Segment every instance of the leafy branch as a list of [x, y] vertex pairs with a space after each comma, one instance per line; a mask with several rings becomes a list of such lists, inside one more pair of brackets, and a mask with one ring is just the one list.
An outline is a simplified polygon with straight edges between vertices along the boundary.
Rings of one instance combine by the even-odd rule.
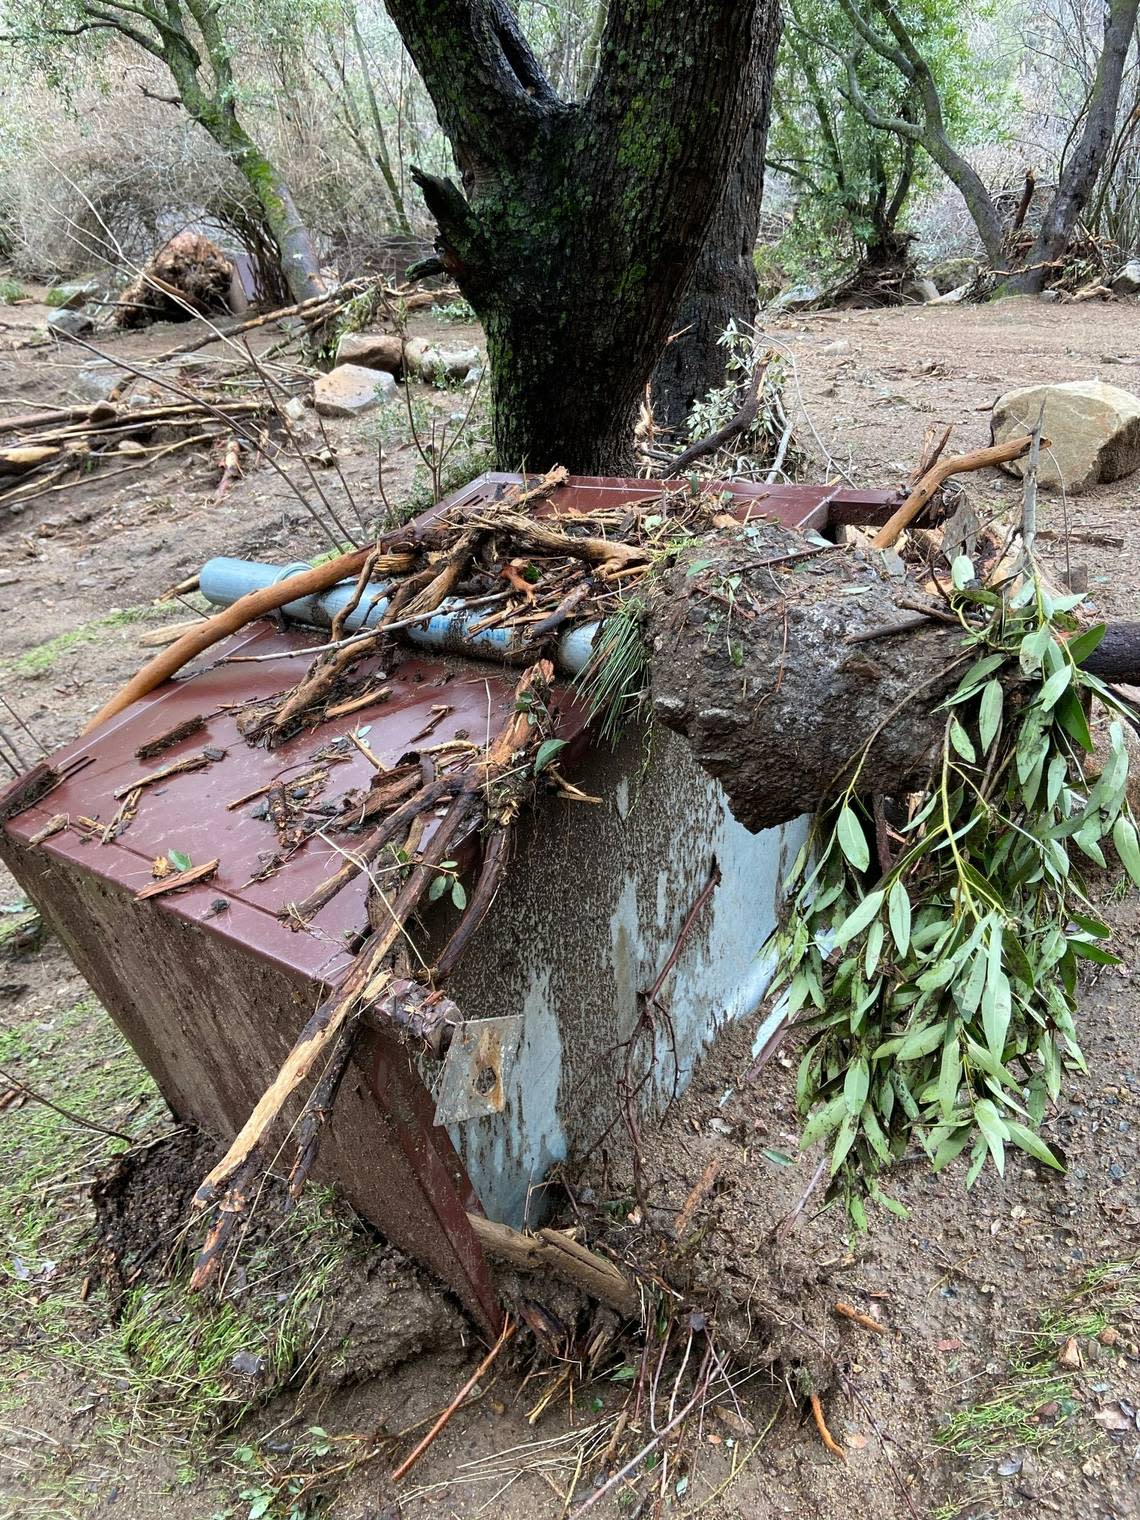
[[1001, 1173], [1010, 1143], [1051, 1168], [1064, 1169], [1063, 1157], [1038, 1133], [1048, 1103], [1058, 1099], [1065, 1072], [1086, 1070], [1074, 1023], [1079, 962], [1118, 963], [1104, 943], [1111, 931], [1093, 915], [1076, 865], [1081, 855], [1104, 868], [1103, 840], [1110, 837], [1123, 867], [1140, 887], [1140, 841], [1126, 801], [1128, 759], [1120, 721], [1109, 724], [1109, 759], [1094, 783], [1086, 781], [1081, 756], [1093, 748], [1086, 710], [1091, 701], [1125, 712], [1110, 689], [1080, 666], [1104, 634], [1103, 626], [1081, 632], [1072, 614], [1080, 597], [1053, 597], [1033, 570], [1010, 601], [974, 583], [973, 566], [964, 556], [954, 565], [955, 604], [974, 660], [947, 702], [940, 761], [926, 793], [909, 797], [892, 830], [856, 792], [862, 765], [836, 803], [817, 818], [788, 882], [792, 906], [775, 942], [790, 1015], [809, 1031], [796, 1082], [798, 1107], [807, 1117], [802, 1144], [829, 1141], [833, 1184], [859, 1228], [866, 1227], [866, 1197], [901, 1215], [904, 1207], [882, 1190], [878, 1178], [917, 1140], [938, 1171], [969, 1149], [968, 1186], [972, 1186], [989, 1157]]

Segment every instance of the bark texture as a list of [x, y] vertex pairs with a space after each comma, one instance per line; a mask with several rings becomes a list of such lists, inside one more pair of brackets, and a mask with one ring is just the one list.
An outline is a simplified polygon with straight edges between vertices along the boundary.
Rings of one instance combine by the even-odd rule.
[[[814, 811], [841, 791], [868, 742], [872, 744], [864, 768], [868, 789], [894, 795], [922, 784], [939, 745], [944, 720], [929, 713], [962, 673], [960, 631], [935, 623], [868, 644], [844, 644], [847, 635], [900, 622], [909, 615], [895, 604], [901, 589], [869, 560], [840, 549], [778, 563], [782, 556], [804, 554], [804, 540], [782, 529], [765, 527], [744, 555], [739, 538], [725, 540], [709, 569], [691, 577], [683, 560], [668, 578], [650, 614], [652, 697], [656, 718], [689, 740], [699, 764], [724, 786], [735, 817], [754, 832]], [[709, 591], [738, 570], [743, 576], [731, 613]], [[714, 557], [706, 540], [699, 559]]]
[[673, 334], [654, 370], [652, 385], [653, 413], [657, 424], [675, 428], [685, 422], [694, 402], [725, 383], [725, 351], [719, 340], [731, 321], [744, 328], [754, 321], [757, 303], [757, 283], [754, 253], [759, 232], [772, 81], [780, 32], [778, 0], [762, 0], [756, 12], [756, 54], [760, 71], [760, 89], [754, 117], [737, 160], [726, 181], [678, 313], [672, 323]]
[[[778, 825], [834, 801], [860, 766], [858, 790], [893, 796], [925, 788], [939, 759], [946, 714], [934, 711], [977, 656], [963, 649], [960, 625], [915, 619], [916, 587], [886, 577], [875, 556], [837, 548], [814, 554], [801, 536], [774, 525], [758, 524], [745, 546], [738, 535], [701, 543], [673, 569], [652, 601], [649, 617], [653, 709], [658, 720], [687, 738], [700, 765], [723, 786], [735, 817], [754, 832]], [[1140, 623], [1113, 624], [1084, 667], [1107, 680], [1133, 682], [1140, 678]], [[729, 598], [724, 589], [738, 572], [742, 579]], [[693, 559], [710, 563], [695, 574], [688, 573]]]
[[707, 229], [770, 83], [772, 50], [757, 15], [770, 16], [769, 0], [692, 0], [664, 7], [647, 0], [616, 0], [609, 8], [593, 86], [580, 104], [561, 101], [545, 77], [504, 0], [393, 0], [388, 7], [428, 87], [460, 168], [463, 186], [421, 174], [417, 179], [439, 228], [439, 256], [482, 319], [488, 342], [496, 451], [502, 467], [540, 469], [560, 462], [580, 473], [610, 473], [630, 466], [634, 416], [697, 261]]

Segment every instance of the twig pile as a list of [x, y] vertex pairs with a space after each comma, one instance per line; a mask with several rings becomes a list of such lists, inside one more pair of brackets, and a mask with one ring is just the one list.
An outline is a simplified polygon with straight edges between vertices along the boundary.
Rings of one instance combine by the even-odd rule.
[[[85, 407], [57, 408], [0, 417], [0, 506], [17, 513], [39, 496], [80, 484], [100, 465], [118, 465], [104, 473], [104, 480], [149, 467], [158, 459], [196, 445], [215, 444], [224, 436], [232, 446], [238, 428], [258, 448], [268, 446], [267, 426], [275, 406], [265, 394], [236, 398], [230, 390], [215, 397], [191, 397], [135, 407], [110, 398]], [[239, 470], [231, 449], [220, 457], [221, 495]]]

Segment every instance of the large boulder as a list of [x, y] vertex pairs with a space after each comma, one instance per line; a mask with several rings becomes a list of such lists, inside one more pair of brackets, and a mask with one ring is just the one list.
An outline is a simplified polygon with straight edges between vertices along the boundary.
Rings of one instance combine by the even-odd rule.
[[[994, 405], [990, 429], [995, 443], [1033, 430], [1044, 403], [1044, 432], [1051, 441], [1051, 448], [1043, 453], [1037, 471], [1040, 486], [1077, 493], [1094, 485], [1119, 479], [1140, 467], [1140, 398], [1115, 386], [1092, 380], [1024, 387], [1004, 394]], [[1021, 477], [1024, 460], [1009, 465], [1009, 472]]]
[[331, 371], [318, 377], [313, 386], [313, 400], [316, 411], [321, 415], [331, 417], [352, 417], [371, 410], [396, 393], [396, 383], [391, 373], [354, 364], [341, 364]]
[[1118, 295], [1135, 295], [1140, 294], [1140, 257], [1129, 260], [1117, 273], [1111, 281], [1111, 290]]
[[344, 334], [339, 340], [336, 352], [337, 365], [351, 364], [388, 372], [397, 376], [402, 373], [404, 361], [404, 343], [399, 334], [354, 332]]

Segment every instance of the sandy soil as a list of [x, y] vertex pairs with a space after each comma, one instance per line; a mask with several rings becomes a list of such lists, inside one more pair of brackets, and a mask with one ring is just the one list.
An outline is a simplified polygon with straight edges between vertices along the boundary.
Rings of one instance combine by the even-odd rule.
[[[1086, 979], [1081, 1036], [1090, 1069], [1046, 1122], [1071, 1163], [1062, 1179], [1019, 1157], [965, 1194], [960, 1170], [904, 1169], [896, 1191], [911, 1210], [907, 1222], [879, 1214], [862, 1240], [814, 1196], [792, 1228], [784, 1223], [807, 1188], [817, 1157], [795, 1157], [794, 1049], [786, 1048], [749, 1082], [751, 1027], [726, 1036], [650, 1147], [644, 1208], [633, 1207], [629, 1176], [596, 1168], [572, 1180], [577, 1210], [595, 1235], [632, 1260], [655, 1265], [682, 1287], [663, 1360], [662, 1409], [698, 1305], [749, 1380], [686, 1429], [666, 1468], [638, 1469], [593, 1512], [631, 1517], [659, 1513], [751, 1520], [840, 1512], [873, 1520], [919, 1515], [1140, 1517], [1140, 1433], [1109, 1430], [1097, 1413], [1140, 1404], [1140, 1301], [1135, 1278], [1111, 1270], [1140, 1252], [1140, 1003], [1135, 984], [1140, 938], [1135, 895], [1114, 900], [1111, 876], [1097, 884], [1124, 963]], [[210, 507], [219, 461], [205, 455], [43, 499], [0, 529], [0, 654], [3, 693], [49, 746], [63, 741], [141, 661], [137, 625], [115, 621], [219, 552], [297, 559], [324, 546], [280, 480], [265, 470], [240, 481], [220, 507]], [[983, 444], [993, 397], [1016, 383], [1097, 376], [1140, 393], [1140, 308], [1118, 304], [1068, 309], [1018, 301], [980, 309], [937, 308], [780, 319], [768, 331], [793, 362], [805, 434], [823, 473], [838, 467], [859, 484], [896, 485], [911, 469], [930, 424], [954, 422], [958, 448]], [[527, 1340], [448, 1426], [412, 1480], [393, 1490], [388, 1452], [342, 1477], [328, 1513], [345, 1517], [561, 1517], [639, 1449], [631, 1428], [609, 1447], [640, 1348], [619, 1343], [602, 1363], [603, 1378], [528, 1420], [557, 1368]], [[258, 1506], [215, 1452], [184, 1473], [168, 1451], [129, 1441], [113, 1459], [93, 1445], [82, 1380], [63, 1369], [33, 1390], [0, 1379], [0, 1514], [142, 1516], [161, 1504], [181, 1517], [251, 1516]], [[371, 1315], [402, 1316], [410, 1293], [432, 1329], [401, 1358], [362, 1358], [357, 1375], [315, 1381], [299, 1399], [276, 1404], [251, 1421], [247, 1443], [317, 1423], [332, 1434], [407, 1430], [439, 1413], [476, 1363], [477, 1350], [441, 1296], [388, 1254], [380, 1271], [388, 1298], [364, 1294], [341, 1339], [365, 1341]], [[1087, 568], [1093, 609], [1106, 616], [1137, 616], [1139, 475], [1069, 502], [1071, 564]], [[59, 946], [51, 942], [5, 972], [0, 1032], [46, 1019], [84, 991]], [[67, 400], [81, 361], [64, 350], [0, 350], [0, 407]], [[331, 425], [350, 489], [375, 504], [375, 422]], [[67, 1487], [3, 1462], [10, 1449], [25, 1459], [38, 1431], [70, 1452]], [[957, 1455], [936, 1439], [950, 1417], [981, 1411], [966, 1429], [993, 1431], [998, 1407], [1022, 1412], [973, 1454]], [[697, 1243], [673, 1240], [670, 1222], [712, 1161], [718, 1180], [698, 1212]], [[804, 1374], [814, 1379], [845, 1462], [825, 1452], [804, 1409]], [[1043, 497], [1044, 557], [1065, 569], [1062, 503]], [[1101, 1316], [1080, 1319], [1079, 1369], [1056, 1367], [1079, 1291]], [[116, 351], [143, 357], [178, 339], [171, 329], [114, 340]], [[1014, 486], [996, 474], [970, 483], [980, 501], [1013, 501]], [[408, 449], [388, 440], [393, 492], [406, 490], [412, 470]], [[49, 639], [81, 633], [46, 666], [20, 660]], [[837, 1299], [881, 1322], [883, 1335], [835, 1317]], [[10, 325], [41, 320], [43, 312], [21, 306], [1, 314]], [[1123, 538], [1123, 550], [1082, 543], [1086, 531]], [[0, 1124], [20, 1124], [24, 1109], [0, 1113]], [[473, 334], [453, 327], [445, 336], [465, 345]], [[268, 1516], [290, 1514], [276, 1496]]]

